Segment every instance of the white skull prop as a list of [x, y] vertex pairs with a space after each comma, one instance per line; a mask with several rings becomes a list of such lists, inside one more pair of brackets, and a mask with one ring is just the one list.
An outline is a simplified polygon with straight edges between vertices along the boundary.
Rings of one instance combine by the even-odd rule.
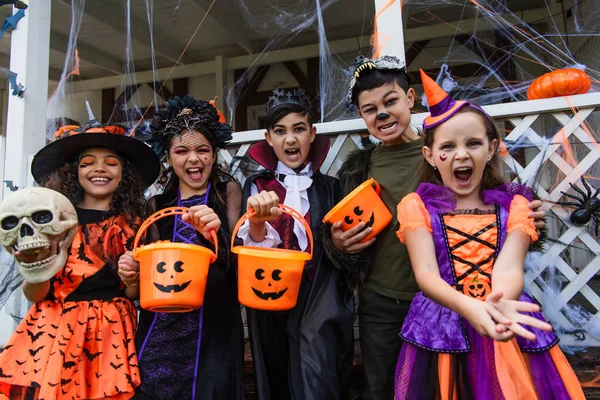
[[15, 257], [17, 269], [27, 282], [38, 283], [46, 281], [53, 277], [65, 264], [68, 257], [68, 250], [76, 234], [78, 221], [75, 208], [67, 198], [56, 191], [44, 188], [37, 187], [22, 189], [13, 193], [0, 204], [0, 243]]

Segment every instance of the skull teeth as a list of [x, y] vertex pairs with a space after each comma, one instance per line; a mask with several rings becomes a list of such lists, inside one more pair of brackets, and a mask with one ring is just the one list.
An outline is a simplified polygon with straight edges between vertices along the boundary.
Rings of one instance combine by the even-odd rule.
[[12, 247], [17, 251], [24, 251], [33, 249], [37, 250], [39, 249], [40, 251], [46, 248], [51, 246], [51, 244], [48, 240], [43, 242], [37, 242], [25, 244], [20, 247], [19, 248], [16, 244]]
[[32, 263], [28, 263], [20, 262], [20, 265], [26, 269], [31, 269], [41, 267], [54, 261], [57, 256], [58, 255], [54, 254], [43, 260], [37, 261]]

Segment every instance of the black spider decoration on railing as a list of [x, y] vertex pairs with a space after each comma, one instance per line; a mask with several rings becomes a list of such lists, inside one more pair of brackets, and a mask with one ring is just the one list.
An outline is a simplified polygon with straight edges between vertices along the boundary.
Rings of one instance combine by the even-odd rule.
[[595, 235], [598, 237], [600, 221], [600, 200], [598, 197], [600, 189], [596, 189], [594, 194], [592, 196], [592, 189], [588, 184], [583, 176], [580, 177], [581, 181], [586, 190], [586, 193], [573, 184], [569, 183], [572, 189], [581, 195], [581, 197], [576, 195], [569, 194], [563, 191], [560, 192], [566, 196], [577, 201], [578, 202], [555, 202], [558, 204], [577, 208], [570, 214], [570, 219], [572, 223], [578, 226], [582, 226], [587, 224], [593, 219], [596, 224], [595, 227]]

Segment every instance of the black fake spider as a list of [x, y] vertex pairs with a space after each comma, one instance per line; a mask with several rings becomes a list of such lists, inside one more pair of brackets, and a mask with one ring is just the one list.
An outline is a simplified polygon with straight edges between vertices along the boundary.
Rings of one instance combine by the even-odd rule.
[[600, 200], [598, 197], [600, 189], [596, 189], [594, 194], [592, 196], [592, 189], [588, 184], [583, 176], [580, 179], [587, 193], [584, 192], [573, 184], [569, 183], [572, 189], [582, 196], [572, 195], [562, 191], [560, 192], [566, 196], [577, 201], [578, 202], [559, 202], [555, 203], [558, 204], [577, 208], [570, 214], [570, 219], [572, 223], [578, 226], [582, 226], [589, 223], [592, 218], [596, 222], [595, 231], [595, 235], [598, 237], [600, 221]]

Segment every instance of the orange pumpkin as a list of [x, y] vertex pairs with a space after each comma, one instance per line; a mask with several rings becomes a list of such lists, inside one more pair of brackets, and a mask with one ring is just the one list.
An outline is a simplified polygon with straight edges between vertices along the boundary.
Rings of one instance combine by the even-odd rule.
[[545, 74], [533, 81], [528, 90], [527, 95], [528, 100], [567, 96], [587, 93], [591, 87], [591, 80], [587, 73], [582, 70], [573, 68], [564, 68], [566, 69], [556, 70]]
[[485, 300], [491, 292], [491, 287], [488, 279], [480, 275], [476, 275], [472, 278], [465, 278], [463, 286], [463, 293], [468, 296], [478, 299]]

